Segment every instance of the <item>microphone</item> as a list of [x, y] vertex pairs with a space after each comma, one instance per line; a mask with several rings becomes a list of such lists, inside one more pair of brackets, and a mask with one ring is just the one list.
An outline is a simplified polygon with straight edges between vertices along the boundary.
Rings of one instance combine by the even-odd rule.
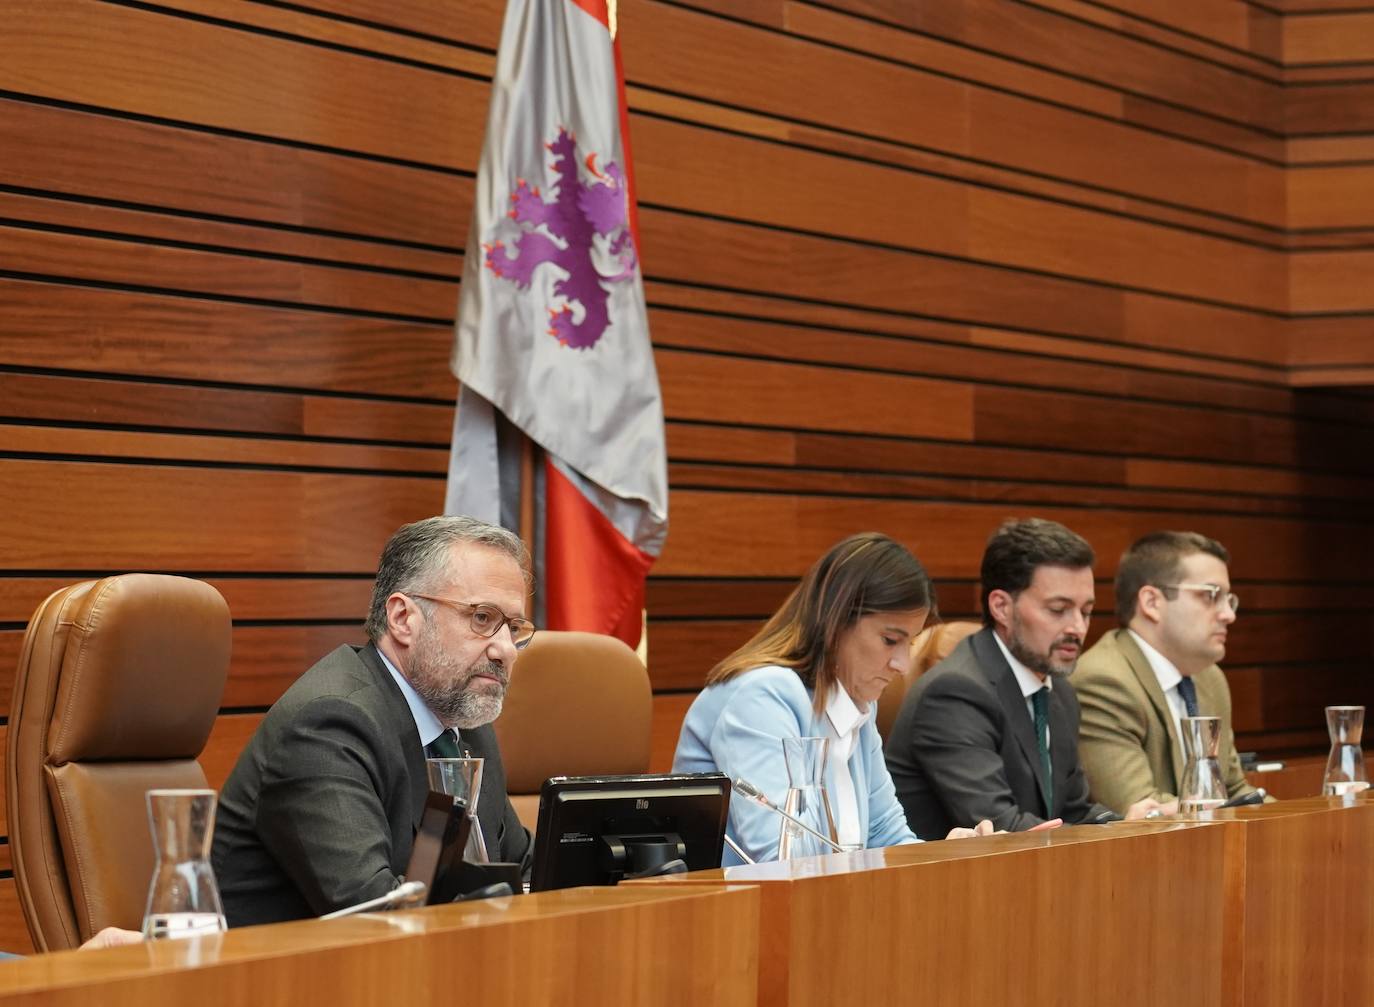
[[752, 858], [734, 841], [726, 833], [723, 837], [724, 841], [736, 855], [742, 859], [745, 864], [753, 864], [757, 862]]
[[402, 883], [391, 891], [381, 896], [320, 916], [319, 919], [324, 920], [339, 918], [373, 909], [389, 907], [396, 904], [408, 902], [422, 896], [427, 892], [428, 886], [422, 881], [409, 881]]
[[844, 847], [812, 828], [802, 821], [773, 803], [765, 794], [752, 784], [742, 778], [733, 778], [732, 789], [741, 796], [762, 805], [798, 827], [808, 834], [824, 843], [837, 852], [848, 852]]
[[1227, 808], [1263, 804], [1268, 792], [1263, 788], [1257, 788], [1256, 790], [1244, 795], [1238, 796], [1227, 801], [1222, 807]]

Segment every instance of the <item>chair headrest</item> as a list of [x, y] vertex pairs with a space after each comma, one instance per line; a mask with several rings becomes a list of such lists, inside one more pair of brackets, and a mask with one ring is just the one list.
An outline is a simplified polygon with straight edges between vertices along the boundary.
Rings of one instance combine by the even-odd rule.
[[928, 627], [911, 642], [911, 661], [908, 678], [913, 681], [950, 655], [961, 641], [983, 627], [978, 623], [967, 621], [953, 621]]
[[540, 631], [516, 662], [502, 712], [493, 725], [499, 741], [510, 794], [537, 793], [545, 779], [553, 775], [619, 774], [644, 772], [648, 766], [653, 699], [647, 671], [632, 649], [616, 638], [587, 632]]
[[145, 760], [195, 758], [202, 749], [213, 726], [228, 671], [231, 623], [228, 607], [219, 592], [204, 582], [169, 575], [130, 574], [98, 580], [63, 616], [66, 644], [49, 728], [47, 762], [52, 765], [89, 760]]
[[879, 699], [876, 723], [881, 737], [886, 740], [902, 704], [906, 691], [920, 676], [949, 655], [962, 640], [979, 629], [979, 624], [973, 622], [958, 621], [946, 623], [938, 623], [925, 629], [911, 640], [908, 672], [891, 680]]

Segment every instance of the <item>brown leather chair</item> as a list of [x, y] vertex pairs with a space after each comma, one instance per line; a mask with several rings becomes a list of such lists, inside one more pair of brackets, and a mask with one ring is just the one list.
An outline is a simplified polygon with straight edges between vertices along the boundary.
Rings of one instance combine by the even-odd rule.
[[982, 627], [978, 622], [956, 621], [930, 626], [912, 640], [910, 665], [906, 674], [893, 679], [879, 698], [876, 725], [884, 742], [900, 709], [907, 689], [923, 674], [950, 654], [959, 642]]
[[230, 645], [230, 615], [224, 599], [213, 587], [198, 581], [165, 575], [131, 574], [76, 584], [53, 593], [40, 605], [30, 623], [22, 645], [11, 707], [7, 746], [7, 804], [12, 862], [21, 906], [36, 949], [44, 951], [75, 947], [107, 925], [139, 929], [155, 860], [143, 794], [150, 788], [204, 788], [207, 782], [197, 759], [214, 723], [227, 674]]
[[646, 772], [649, 764], [652, 714], [652, 693], [646, 669], [634, 652], [617, 638], [589, 633], [540, 630], [516, 662], [503, 709], [494, 724], [507, 777], [507, 790], [523, 823], [533, 831], [537, 820], [539, 792], [545, 779], [558, 775], [614, 775]]

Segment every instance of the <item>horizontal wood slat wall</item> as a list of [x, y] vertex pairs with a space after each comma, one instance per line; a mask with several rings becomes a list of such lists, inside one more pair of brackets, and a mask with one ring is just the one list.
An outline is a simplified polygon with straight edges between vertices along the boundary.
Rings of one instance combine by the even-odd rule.
[[[1322, 744], [1321, 705], [1371, 700], [1373, 397], [1303, 386], [1373, 378], [1374, 60], [1368, 3], [1331, 17], [1316, 0], [946, 0], [934, 5], [895, 0], [621, 0], [620, 21], [641, 207], [642, 261], [668, 422], [673, 532], [649, 585], [654, 767], [667, 767], [683, 712], [710, 665], [750, 634], [818, 553], [847, 532], [876, 527], [908, 540], [937, 576], [946, 617], [973, 617], [981, 543], [1005, 516], [1042, 513], [1067, 521], [1099, 548], [1099, 610], [1109, 613], [1115, 557], [1136, 534], [1163, 526], [1206, 530], [1230, 545], [1243, 608], [1228, 664], [1242, 746], [1277, 750]], [[0, 630], [0, 717], [27, 617], [46, 594], [73, 581], [136, 568], [201, 576], [225, 593], [236, 620], [230, 681], [205, 763], [218, 785], [265, 708], [320, 654], [357, 637], [379, 548], [392, 529], [441, 507], [456, 386], [446, 364], [503, 5], [502, 0], [159, 0], [0, 0]], [[0, 874], [0, 945], [24, 948], [12, 881]]]

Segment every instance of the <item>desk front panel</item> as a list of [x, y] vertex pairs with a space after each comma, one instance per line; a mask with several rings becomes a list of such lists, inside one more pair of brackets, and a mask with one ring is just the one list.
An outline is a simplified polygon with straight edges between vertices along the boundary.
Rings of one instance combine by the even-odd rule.
[[740, 882], [762, 887], [759, 1004], [795, 1006], [919, 1002], [924, 1005], [1014, 1004], [1099, 1005], [1230, 1005], [1237, 1002], [1241, 883], [1231, 830], [1199, 824], [1123, 825], [935, 843], [698, 873], [660, 884]]
[[530, 1005], [727, 1005], [747, 1007], [755, 1002], [757, 982], [758, 891], [747, 888], [675, 889], [580, 889], [403, 912], [370, 914], [330, 922], [311, 921], [241, 929], [207, 939], [155, 942], [101, 951], [56, 953], [0, 966], [0, 1004], [52, 1007], [153, 1007], [166, 1004], [349, 1007], [395, 1004], [463, 1003], [485, 1007], [526, 1007]]

